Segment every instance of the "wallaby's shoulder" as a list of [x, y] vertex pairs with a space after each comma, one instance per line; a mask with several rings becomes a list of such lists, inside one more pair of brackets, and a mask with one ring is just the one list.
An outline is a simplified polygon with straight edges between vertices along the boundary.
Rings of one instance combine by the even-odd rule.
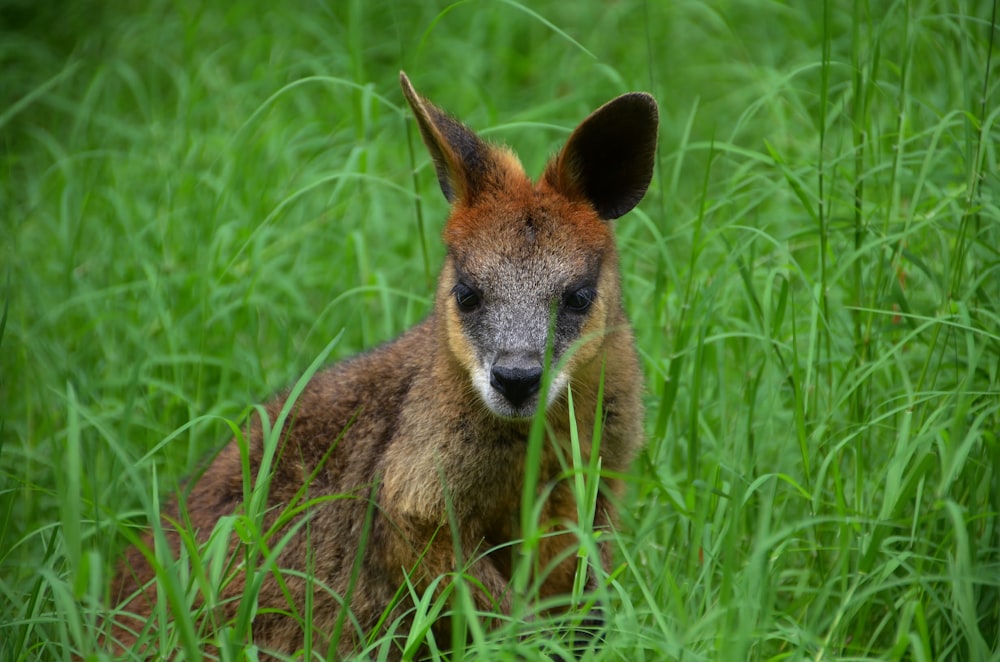
[[[434, 314], [394, 339], [365, 352], [338, 362], [320, 371], [311, 379], [295, 405], [298, 422], [304, 416], [322, 421], [340, 431], [348, 420], [369, 414], [373, 408], [386, 414], [395, 405], [401, 404], [419, 376], [431, 370], [436, 359], [434, 349]], [[284, 406], [285, 398], [280, 398], [268, 406], [274, 412]]]
[[[398, 337], [363, 353], [333, 364], [315, 374], [292, 404], [287, 422], [284, 442], [301, 462], [309, 466], [333, 454], [342, 455], [349, 454], [369, 459], [368, 468], [373, 467], [375, 458], [384, 451], [384, 447], [397, 432], [400, 416], [416, 385], [434, 370], [435, 354], [434, 332], [435, 319], [432, 315]], [[272, 424], [278, 419], [290, 396], [287, 392], [266, 405], [267, 417]], [[252, 441], [255, 447], [252, 452], [262, 453], [263, 437], [258, 428]], [[344, 446], [342, 450], [330, 449], [333, 443]]]

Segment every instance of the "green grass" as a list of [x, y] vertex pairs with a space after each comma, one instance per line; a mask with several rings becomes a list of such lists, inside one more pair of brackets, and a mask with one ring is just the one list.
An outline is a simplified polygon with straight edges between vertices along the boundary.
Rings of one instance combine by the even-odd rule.
[[[231, 435], [253, 405], [297, 380], [336, 337], [330, 358], [343, 358], [394, 336], [426, 314], [442, 250], [437, 238], [447, 209], [395, 82], [402, 67], [425, 94], [492, 139], [512, 144], [534, 174], [587, 112], [618, 93], [643, 88], [658, 97], [663, 115], [658, 169], [646, 201], [617, 225], [626, 295], [647, 377], [648, 445], [635, 465], [607, 592], [610, 618], [604, 646], [587, 657], [638, 660], [999, 660], [1000, 656], [1000, 97], [997, 8], [993, 1], [939, 0], [772, 3], [734, 0], [418, 3], [387, 0], [301, 3], [0, 2], [0, 293], [0, 659], [53, 659], [94, 654], [111, 561], [140, 524]], [[472, 614], [461, 614], [473, 632], [473, 656], [514, 651], [536, 660], [550, 650], [545, 623], [512, 623], [499, 634], [482, 632]], [[156, 633], [198, 656], [195, 622]], [[207, 592], [225, 559], [194, 548]], [[190, 599], [182, 573], [171, 580], [180, 604]], [[238, 642], [242, 622], [222, 636]]]

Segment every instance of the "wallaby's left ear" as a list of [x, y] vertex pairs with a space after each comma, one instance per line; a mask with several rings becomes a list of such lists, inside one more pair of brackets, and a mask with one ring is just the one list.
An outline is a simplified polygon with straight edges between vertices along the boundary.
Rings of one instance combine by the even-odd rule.
[[589, 200], [602, 220], [618, 218], [634, 208], [645, 194], [652, 176], [657, 139], [658, 119], [657, 105], [653, 97], [645, 93], [631, 93], [616, 98], [597, 109], [576, 128], [561, 151], [547, 166], [543, 178], [553, 188], [569, 198]]

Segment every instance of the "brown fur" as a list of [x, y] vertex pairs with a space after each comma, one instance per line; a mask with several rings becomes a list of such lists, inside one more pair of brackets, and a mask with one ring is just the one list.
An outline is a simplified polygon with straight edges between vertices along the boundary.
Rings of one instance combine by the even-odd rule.
[[[592, 430], [601, 425], [601, 464], [608, 476], [625, 472], [642, 439], [641, 377], [631, 332], [622, 308], [617, 259], [610, 220], [628, 211], [643, 196], [651, 173], [656, 127], [655, 103], [646, 95], [628, 95], [605, 106], [579, 127], [536, 187], [511, 152], [485, 144], [463, 126], [418, 96], [403, 75], [401, 81], [435, 165], [442, 190], [454, 206], [443, 234], [448, 250], [431, 316], [393, 342], [315, 374], [295, 403], [273, 467], [265, 521], [270, 526], [305, 486], [307, 498], [342, 496], [317, 501], [276, 559], [276, 567], [307, 573], [313, 583], [292, 572], [283, 573], [284, 587], [269, 573], [260, 588], [252, 638], [261, 649], [291, 654], [303, 647], [303, 625], [287, 614], [302, 610], [312, 590], [312, 623], [321, 651], [344, 613], [331, 592], [343, 597], [364, 633], [371, 632], [408, 577], [419, 590], [465, 566], [485, 590], [473, 593], [480, 610], [510, 613], [511, 541], [517, 540], [529, 416], [500, 416], [485, 402], [469, 376], [483, 371], [481, 335], [500, 323], [457, 310], [455, 284], [467, 276], [482, 284], [484, 310], [517, 318], [521, 310], [547, 311], [554, 296], [588, 277], [598, 295], [585, 314], [566, 313], [566, 342], [582, 339], [561, 370], [572, 394], [585, 463], [589, 462]], [[550, 489], [539, 523], [555, 532], [576, 521], [578, 509], [565, 474], [571, 432], [567, 399], [564, 391], [547, 404], [548, 437], [541, 459], [539, 489]], [[244, 491], [239, 446], [233, 441], [220, 452], [185, 500], [186, 515], [201, 541], [206, 539], [221, 516], [241, 511]], [[154, 571], [143, 552], [130, 548], [111, 592], [136, 619], [121, 616], [111, 632], [117, 647], [129, 647], [148, 618], [156, 597]], [[542, 537], [536, 567], [546, 569], [539, 597], [570, 593], [576, 569], [575, 536], [565, 534]], [[221, 623], [233, 617], [248, 578], [237, 569], [224, 587], [216, 616]], [[597, 505], [595, 527], [610, 527], [621, 482], [607, 477]], [[262, 426], [256, 421], [248, 438], [251, 474], [257, 477], [265, 453]], [[348, 618], [336, 651], [345, 656], [359, 646], [358, 634]], [[168, 521], [181, 515], [177, 503], [166, 510], [165, 533], [175, 557], [181, 540]], [[276, 420], [286, 400], [283, 396], [266, 406], [270, 421]], [[240, 540], [234, 535], [228, 545], [237, 562], [243, 559]], [[459, 559], [449, 523], [449, 508], [460, 540]], [[448, 641], [447, 622], [437, 625], [439, 641]], [[404, 598], [388, 622], [411, 606]], [[604, 400], [596, 401], [603, 369]], [[516, 300], [523, 292], [535, 308]], [[287, 523], [271, 541], [292, 530]], [[519, 342], [518, 332], [499, 331]]]

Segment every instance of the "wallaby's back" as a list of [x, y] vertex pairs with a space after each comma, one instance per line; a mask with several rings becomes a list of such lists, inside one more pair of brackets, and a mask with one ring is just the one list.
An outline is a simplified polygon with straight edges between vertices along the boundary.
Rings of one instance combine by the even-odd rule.
[[[265, 523], [275, 528], [272, 549], [283, 536], [291, 536], [273, 559], [282, 581], [267, 570], [258, 592], [252, 639], [261, 649], [290, 654], [302, 648], [306, 626], [321, 651], [339, 634], [335, 649], [344, 656], [357, 648], [361, 636], [376, 629], [391, 607], [389, 622], [408, 609], [406, 578], [422, 592], [441, 576], [463, 569], [477, 580], [476, 603], [482, 611], [510, 611], [511, 541], [517, 540], [528, 433], [535, 410], [544, 408], [549, 430], [539, 469], [539, 486], [548, 488], [540, 525], [557, 532], [576, 522], [578, 509], [566, 470], [570, 456], [570, 391], [584, 462], [589, 463], [594, 430], [599, 430], [601, 466], [609, 476], [624, 473], [642, 440], [641, 376], [631, 332], [622, 308], [617, 255], [610, 221], [632, 209], [646, 191], [653, 167], [657, 123], [655, 102], [646, 94], [624, 95], [600, 108], [578, 127], [535, 185], [510, 151], [491, 146], [415, 93], [406, 76], [400, 79], [452, 211], [443, 233], [447, 251], [431, 316], [395, 341], [316, 374], [296, 401], [283, 431], [270, 474]], [[201, 541], [207, 539], [219, 518], [241, 510], [245, 490], [239, 446], [234, 442], [223, 449], [191, 491], [184, 508]], [[129, 549], [111, 595], [138, 618], [120, 618], [111, 635], [122, 645], [132, 645], [157, 599], [152, 568], [142, 551]], [[563, 534], [542, 537], [536, 565], [545, 573], [539, 597], [570, 593], [576, 572], [575, 536]], [[235, 615], [249, 579], [239, 568], [221, 590], [222, 600], [211, 616], [220, 625]], [[613, 497], [622, 491], [618, 479], [607, 478], [598, 500], [594, 526], [609, 526], [614, 519]], [[249, 442], [250, 473], [258, 480], [265, 455], [263, 427], [254, 421]], [[552, 356], [551, 385], [543, 402], [543, 368], [547, 347]], [[276, 420], [286, 400], [280, 397], [266, 408], [271, 421]], [[238, 562], [243, 558], [236, 535], [228, 543]], [[180, 537], [164, 525], [174, 553]], [[308, 601], [312, 610], [309, 624], [299, 619]]]

